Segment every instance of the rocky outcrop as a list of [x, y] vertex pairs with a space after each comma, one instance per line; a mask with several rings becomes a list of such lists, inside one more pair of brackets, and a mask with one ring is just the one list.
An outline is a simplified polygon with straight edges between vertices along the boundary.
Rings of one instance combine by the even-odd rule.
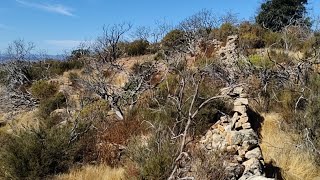
[[222, 94], [226, 93], [226, 95], [230, 96], [234, 101], [233, 115], [231, 116], [226, 115], [221, 117], [202, 138], [200, 142], [200, 147], [206, 151], [228, 152], [233, 158], [224, 160], [224, 164], [228, 173], [232, 179], [246, 180], [251, 179], [269, 179], [264, 177], [265, 176], [264, 167], [264, 162], [261, 150], [259, 146], [259, 138], [257, 132], [252, 127], [252, 122], [255, 119], [249, 119], [247, 112], [249, 104], [247, 96], [243, 91], [243, 87], [235, 87], [232, 91], [222, 90]]
[[227, 37], [226, 45], [220, 48], [219, 52], [218, 50], [217, 53], [218, 57], [224, 62], [229, 63], [227, 64], [235, 63], [239, 59], [238, 46], [238, 35], [232, 35]]

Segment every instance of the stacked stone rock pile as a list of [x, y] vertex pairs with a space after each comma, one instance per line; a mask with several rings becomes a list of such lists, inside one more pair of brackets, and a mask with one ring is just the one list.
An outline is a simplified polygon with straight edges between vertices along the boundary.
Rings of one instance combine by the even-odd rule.
[[236, 62], [238, 59], [239, 54], [237, 48], [238, 50], [238, 35], [232, 35], [227, 37], [226, 45], [225, 46], [220, 48], [220, 49], [217, 53], [222, 61], [231, 61]]
[[251, 123], [255, 119], [249, 119], [247, 112], [249, 103], [246, 95], [243, 91], [243, 87], [237, 87], [230, 91], [226, 94], [234, 99], [233, 116], [222, 116], [218, 122], [214, 124], [211, 128], [201, 140], [200, 143], [202, 148], [210, 152], [214, 151], [219, 152], [226, 152], [232, 156], [233, 158], [225, 160], [224, 164], [231, 180], [232, 179], [246, 180], [249, 179], [266, 179], [264, 169], [264, 162], [259, 144], [259, 139], [257, 133], [252, 127]]

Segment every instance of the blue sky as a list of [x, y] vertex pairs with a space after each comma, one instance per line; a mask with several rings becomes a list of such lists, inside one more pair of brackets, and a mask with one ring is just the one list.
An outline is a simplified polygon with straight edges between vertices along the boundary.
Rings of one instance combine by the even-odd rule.
[[[76, 46], [82, 41], [90, 41], [95, 39], [102, 31], [103, 25], [113, 24], [125, 21], [130, 22], [136, 27], [144, 25], [147, 26], [152, 26], [156, 20], [161, 20], [165, 19], [169, 24], [176, 24], [185, 18], [205, 8], [213, 11], [218, 15], [231, 11], [238, 14], [240, 19], [248, 19], [253, 18], [262, 0], [111, 0], [14, 0], [1, 0], [0, 11], [0, 51], [3, 52], [9, 43], [16, 39], [21, 38], [27, 41], [31, 41], [35, 43], [38, 49], [44, 50], [49, 54], [61, 54], [65, 50], [69, 50]], [[320, 0], [310, 0], [309, 5], [311, 13], [319, 12], [320, 8]]]

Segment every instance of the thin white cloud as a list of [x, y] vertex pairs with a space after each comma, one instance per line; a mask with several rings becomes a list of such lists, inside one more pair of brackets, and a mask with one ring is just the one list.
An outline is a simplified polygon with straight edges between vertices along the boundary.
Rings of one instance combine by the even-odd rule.
[[45, 44], [46, 43], [50, 45], [62, 48], [74, 48], [80, 45], [83, 41], [77, 40], [45, 40]]
[[43, 10], [49, 12], [55, 13], [67, 16], [76, 16], [72, 13], [72, 9], [63, 5], [59, 4], [48, 4], [38, 3], [30, 2], [23, 0], [16, 0], [16, 2], [17, 2], [25, 6], [26, 6]]

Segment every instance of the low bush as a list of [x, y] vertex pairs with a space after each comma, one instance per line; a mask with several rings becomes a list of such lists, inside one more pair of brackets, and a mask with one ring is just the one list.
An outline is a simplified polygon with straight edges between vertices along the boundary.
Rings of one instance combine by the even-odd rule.
[[239, 29], [239, 39], [240, 47], [245, 48], [243, 49], [258, 48], [263, 48], [265, 44], [264, 45], [263, 36], [264, 31], [263, 28], [256, 24], [252, 24], [249, 22], [244, 22], [240, 24]]
[[98, 122], [106, 120], [107, 115], [108, 117], [108, 113], [110, 110], [110, 108], [108, 104], [105, 100], [99, 100], [94, 102], [93, 102], [87, 105], [81, 110], [80, 114], [80, 118], [86, 121], [93, 121]]
[[281, 47], [281, 34], [277, 32], [268, 31], [264, 33], [263, 38], [264, 43], [265, 41], [265, 46], [267, 47], [271, 47], [276, 48]]
[[313, 45], [312, 46], [316, 48], [319, 48], [320, 46], [320, 32], [318, 31], [314, 33], [314, 38]]
[[126, 118], [122, 121], [117, 120], [115, 117], [109, 116], [111, 117], [106, 118], [106, 122], [102, 122], [97, 125], [94, 125], [98, 128], [97, 137], [97, 142], [98, 142], [96, 150], [98, 157], [98, 161], [106, 164], [112, 167], [117, 167], [121, 160], [122, 151], [121, 147], [128, 144], [131, 137], [140, 135], [146, 133], [146, 127], [144, 123], [139, 119], [140, 113], [138, 110], [132, 110], [125, 116]]
[[83, 67], [83, 63], [82, 61], [74, 60], [71, 60], [67, 61], [47, 61], [49, 62], [46, 62], [50, 64], [49, 73], [50, 74], [53, 76], [56, 75], [60, 75], [64, 73], [66, 71], [74, 69], [81, 69]]
[[57, 93], [58, 89], [58, 86], [56, 84], [52, 83], [50, 83], [44, 80], [40, 80], [33, 83], [30, 89], [32, 94], [35, 98], [40, 99], [40, 100], [49, 98], [53, 96]]
[[238, 34], [238, 30], [237, 27], [236, 27], [230, 23], [225, 23], [221, 25], [220, 28], [217, 28], [213, 30], [212, 31], [210, 35], [211, 36], [215, 39], [216, 39], [222, 42], [226, 42], [228, 36]]
[[38, 129], [33, 129], [21, 131], [14, 135], [8, 135], [5, 143], [0, 146], [0, 179], [44, 179], [48, 176], [67, 171], [74, 163], [75, 157], [77, 153], [76, 144], [72, 143], [69, 143], [70, 131], [69, 127], [59, 128], [47, 128], [42, 126]]
[[5, 71], [1, 70], [0, 71], [0, 84], [6, 84], [7, 80], [7, 73]]
[[[231, 103], [222, 99], [217, 99], [210, 102], [205, 106], [201, 109], [195, 118], [192, 126], [191, 127], [193, 130], [195, 136], [203, 135], [212, 125], [214, 123], [219, 120], [221, 115], [226, 114], [230, 114], [232, 110], [233, 106]], [[210, 78], [206, 77], [200, 85], [199, 88], [199, 97], [201, 98], [196, 99], [195, 103], [195, 107], [197, 107], [208, 98], [216, 95], [219, 94], [219, 89], [223, 87], [223, 84], [219, 84], [219, 82], [215, 81]], [[186, 96], [190, 96], [189, 92], [187, 92]], [[193, 93], [193, 89], [191, 89], [192, 94]]]
[[31, 80], [38, 80], [42, 79], [46, 77], [53, 77], [59, 75], [61, 75], [66, 71], [74, 69], [81, 69], [83, 66], [84, 65], [82, 61], [78, 60], [69, 60], [65, 61], [53, 60], [44, 60], [46, 61], [33, 62], [28, 71], [28, 73], [29, 75]]
[[154, 57], [154, 60], [157, 61], [166, 59], [165, 58], [165, 54], [163, 52], [159, 51], [159, 53], [158, 51]]
[[161, 180], [162, 179], [166, 179], [169, 177], [172, 170], [172, 166], [177, 155], [178, 147], [178, 143], [172, 142], [169, 133], [164, 130], [155, 132], [152, 136], [147, 139], [138, 139], [138, 137], [131, 140], [128, 146], [126, 151], [128, 155], [133, 161], [137, 163], [140, 173], [140, 179], [152, 180], [155, 179]]
[[161, 43], [162, 45], [165, 49], [168, 48], [173, 48], [184, 43], [184, 32], [180, 30], [176, 29], [171, 31], [162, 39]]
[[[84, 137], [83, 141], [90, 141], [85, 144], [90, 144], [90, 146], [84, 146], [83, 152], [87, 156], [92, 156], [85, 160], [87, 161], [94, 160], [100, 163], [106, 164], [112, 167], [117, 167], [119, 164], [121, 159], [120, 157], [121, 149], [118, 148], [126, 145], [131, 137], [144, 133], [146, 128], [139, 118], [140, 112], [135, 108], [127, 112], [124, 120], [120, 121], [114, 116], [110, 112], [110, 108], [107, 102], [103, 100], [98, 100], [84, 107], [82, 111], [80, 112], [79, 119], [87, 124], [91, 124], [95, 127], [90, 133], [90, 137]], [[90, 152], [89, 154], [85, 152]]]
[[287, 53], [283, 51], [276, 52], [278, 51], [275, 50], [271, 50], [269, 54], [269, 57], [274, 61], [278, 63], [285, 63], [292, 64], [293, 58], [292, 56], [291, 56]]
[[143, 55], [148, 53], [149, 42], [145, 40], [135, 40], [135, 41], [128, 43], [127, 47], [126, 48], [126, 53], [130, 56], [134, 56]]
[[256, 66], [257, 67], [268, 68], [272, 67], [273, 63], [273, 62], [269, 60], [269, 58], [256, 54], [252, 54], [254, 55], [250, 55], [249, 58], [249, 62], [253, 64], [252, 65]]
[[43, 118], [45, 118], [49, 117], [50, 113], [55, 110], [58, 109], [63, 108], [66, 104], [66, 98], [63, 93], [59, 93], [54, 96], [47, 99], [44, 99], [40, 101], [39, 112], [39, 116]]
[[214, 58], [209, 58], [206, 57], [202, 58], [196, 59], [195, 64], [195, 66], [199, 68], [200, 69], [208, 66], [216, 62], [216, 59]]

